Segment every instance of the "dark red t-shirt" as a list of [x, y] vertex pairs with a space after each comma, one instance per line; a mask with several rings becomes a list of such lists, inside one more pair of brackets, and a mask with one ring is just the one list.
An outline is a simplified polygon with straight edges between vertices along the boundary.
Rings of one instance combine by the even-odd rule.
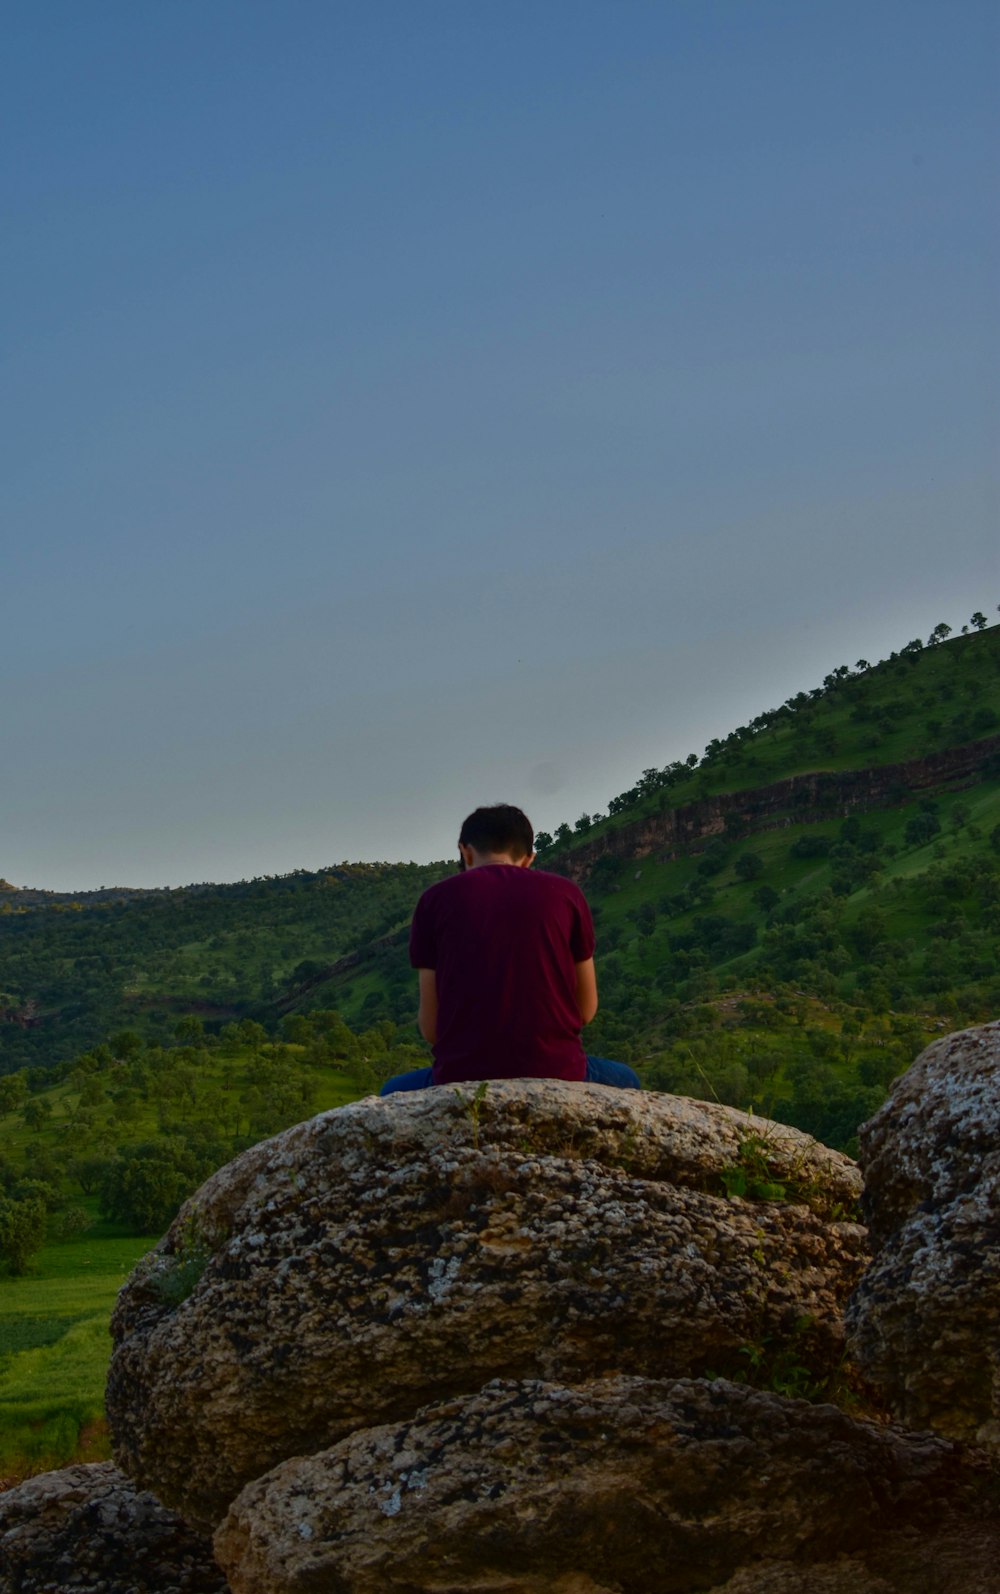
[[429, 888], [418, 901], [410, 933], [410, 962], [416, 968], [435, 969], [438, 1000], [437, 1038], [434, 1047], [434, 1082], [511, 1077], [584, 1078], [586, 1063], [580, 1040], [581, 1021], [576, 999], [576, 964], [594, 956], [594, 932], [589, 908], [579, 887], [558, 875], [502, 863], [472, 867]]

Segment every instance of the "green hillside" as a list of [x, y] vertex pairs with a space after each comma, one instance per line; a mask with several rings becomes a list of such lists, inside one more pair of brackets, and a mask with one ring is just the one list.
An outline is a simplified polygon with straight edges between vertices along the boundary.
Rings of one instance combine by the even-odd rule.
[[[882, 663], [840, 667], [812, 692], [804, 692], [708, 747], [703, 757], [644, 771], [636, 786], [610, 801], [607, 815], [584, 815], [539, 840], [541, 866], [573, 875], [585, 886], [597, 920], [601, 1011], [587, 1033], [588, 1049], [633, 1062], [651, 1085], [763, 1108], [842, 1146], [881, 1098], [887, 1083], [931, 1034], [996, 1015], [1000, 998], [1000, 629], [982, 629], [945, 641], [940, 628], [927, 647], [914, 641]], [[366, 967], [338, 972], [305, 998], [340, 1007], [350, 1019], [411, 1013], [412, 981], [401, 941], [378, 947]]]
[[[811, 1003], [808, 1029], [893, 1027], [911, 1039], [942, 1023], [965, 1022], [997, 1010], [997, 882], [1000, 760], [1000, 630], [974, 614], [971, 633], [946, 639], [947, 625], [876, 664], [846, 665], [687, 760], [649, 770], [608, 804], [607, 815], [584, 815], [539, 838], [539, 863], [581, 879], [596, 911], [602, 1011], [589, 1033], [589, 1046], [639, 1063], [657, 1082], [690, 1077], [692, 1042], [718, 1030], [711, 1050], [718, 1059], [736, 1031], [754, 1031], [746, 1087], [736, 1061], [726, 1068], [726, 1090], [754, 1088], [754, 1100], [791, 1103], [795, 1093], [785, 1067], [768, 1074], [761, 1056], [783, 1053], [777, 1016], [788, 1003]], [[283, 877], [144, 893], [55, 894], [0, 890], [0, 1071], [58, 1066], [123, 1029], [151, 1043], [168, 1039], [182, 1014], [201, 1016], [209, 1034], [250, 1018], [272, 1032], [285, 1015], [335, 1008], [356, 1028], [392, 1021], [413, 1041], [413, 981], [405, 953], [405, 931], [417, 894], [451, 864], [347, 864]], [[759, 1040], [762, 998], [772, 1013], [766, 1048]]]
[[105, 891], [76, 895], [0, 889], [0, 1074], [29, 1064], [48, 1067], [106, 1039], [115, 1030], [130, 1027], [149, 1039], [168, 1039], [179, 1016], [192, 1013], [217, 1029], [230, 1021], [269, 1014], [277, 998], [307, 986], [312, 976], [407, 921], [418, 893], [442, 873], [443, 865], [344, 864], [314, 872], [302, 871], [227, 885], [202, 885], [152, 892]]
[[[845, 668], [688, 760], [648, 771], [607, 807], [539, 838], [541, 865], [579, 878], [593, 904], [602, 1010], [585, 1034], [588, 1050], [632, 1061], [648, 1086], [754, 1107], [843, 1147], [930, 1036], [1000, 1012], [1000, 627], [906, 648], [882, 663]], [[418, 893], [454, 865], [348, 865], [231, 885], [156, 892], [109, 890], [81, 896], [0, 888], [0, 1254], [5, 1273], [0, 1311], [0, 1470], [14, 1471], [107, 1452], [100, 1413], [110, 1305], [120, 1279], [190, 1190], [243, 1147], [310, 1114], [376, 1089], [388, 1075], [427, 1060], [413, 1023], [416, 985], [406, 957], [406, 930]]]
[[[808, 1028], [921, 1031], [997, 1010], [995, 885], [1000, 857], [1000, 632], [977, 613], [970, 633], [945, 639], [945, 625], [877, 664], [846, 665], [687, 760], [644, 771], [635, 786], [611, 799], [606, 814], [583, 815], [539, 837], [540, 865], [576, 876], [589, 892], [598, 924], [602, 1009], [587, 1044], [638, 1063], [656, 1080], [674, 1080], [696, 1041], [714, 1030], [713, 1056], [721, 1055], [734, 1031], [756, 1035], [745, 1089], [778, 1107], [796, 1096], [786, 1068], [763, 1071], [759, 996], [772, 1012], [767, 1055], [779, 1055], [780, 1014], [790, 1003], [812, 1003]], [[0, 1070], [61, 1065], [121, 1028], [162, 1043], [183, 1014], [200, 1016], [209, 1032], [251, 1018], [273, 1033], [285, 1015], [335, 1008], [357, 1029], [392, 1021], [413, 1041], [414, 982], [404, 952], [406, 927], [419, 891], [452, 865], [350, 865], [224, 886], [72, 897], [0, 891]], [[743, 1078], [735, 1061], [724, 1080], [730, 1093]]]

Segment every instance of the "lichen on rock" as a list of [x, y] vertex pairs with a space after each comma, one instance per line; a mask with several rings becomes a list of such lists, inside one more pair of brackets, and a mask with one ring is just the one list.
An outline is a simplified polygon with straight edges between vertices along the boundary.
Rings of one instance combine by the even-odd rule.
[[104, 1594], [227, 1594], [226, 1580], [213, 1558], [210, 1540], [193, 1531], [149, 1493], [140, 1490], [110, 1462], [78, 1465], [33, 1477], [0, 1496], [0, 1589], [5, 1594], [73, 1594], [77, 1591]]
[[[478, 1101], [472, 1088], [443, 1088], [356, 1103], [304, 1123], [243, 1155], [208, 1181], [122, 1292], [112, 1323], [116, 1344], [108, 1386], [108, 1410], [120, 1465], [195, 1522], [214, 1526], [240, 1488], [287, 1457], [319, 1451], [361, 1428], [405, 1420], [433, 1400], [471, 1395], [495, 1377], [573, 1382], [624, 1371], [658, 1378], [745, 1371], [747, 1346], [790, 1347], [813, 1375], [829, 1371], [842, 1355], [842, 1304], [864, 1261], [864, 1230], [843, 1216], [856, 1202], [860, 1183], [853, 1163], [802, 1134], [711, 1103], [555, 1081], [494, 1081]], [[799, 1198], [761, 1202], [726, 1198], [724, 1173], [737, 1165], [749, 1135], [764, 1141], [773, 1176]], [[192, 1225], [210, 1240], [205, 1267], [184, 1300], [165, 1301], [161, 1282]]]
[[[571, 1387], [536, 1381], [492, 1383], [475, 1395], [431, 1406], [407, 1423], [364, 1430], [323, 1453], [286, 1462], [242, 1491], [215, 1535], [216, 1553], [237, 1594], [411, 1594], [417, 1590], [539, 1594], [561, 1589], [608, 1594], [670, 1594], [713, 1589], [759, 1594], [784, 1588], [791, 1594], [939, 1594], [946, 1585], [933, 1582], [934, 1549], [921, 1553], [927, 1578], [912, 1551], [917, 1525], [930, 1544], [962, 1490], [962, 1463], [955, 1446], [854, 1419], [831, 1406], [814, 1406], [719, 1380], [664, 1381], [614, 1376]], [[838, 1574], [837, 1561], [853, 1555], [851, 1584]], [[869, 1551], [881, 1541], [881, 1571], [870, 1570]], [[1000, 1529], [992, 1527], [991, 1550], [1000, 1549]], [[960, 1579], [948, 1594], [970, 1594]]]
[[944, 1037], [927, 1048], [893, 1087], [885, 1104], [860, 1133], [860, 1161], [865, 1177], [864, 1208], [876, 1246], [875, 1255], [847, 1308], [853, 1351], [868, 1377], [880, 1386], [892, 1410], [905, 1422], [1000, 1450], [1000, 1023], [992, 1023]]

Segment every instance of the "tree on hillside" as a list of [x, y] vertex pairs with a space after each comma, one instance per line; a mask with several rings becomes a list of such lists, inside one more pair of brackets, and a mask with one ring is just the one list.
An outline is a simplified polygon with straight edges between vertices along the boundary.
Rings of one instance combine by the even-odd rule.
[[987, 618], [981, 611], [976, 611], [970, 618], [970, 624], [980, 631], [986, 627], [988, 623]]
[[89, 1196], [98, 1193], [109, 1166], [109, 1159], [97, 1156], [76, 1157], [68, 1163], [66, 1170], [68, 1176], [75, 1180], [83, 1194]]
[[[285, 1040], [307, 1048], [306, 1061], [312, 1066], [333, 1062], [340, 1062], [354, 1058], [358, 1052], [357, 1038], [344, 1022], [336, 1009], [314, 1009], [307, 1015], [290, 1015], [281, 1022]], [[227, 1089], [232, 1088], [236, 1076], [228, 1075]]]
[[110, 1050], [113, 1058], [124, 1061], [129, 1061], [144, 1047], [142, 1037], [132, 1030], [122, 1030], [110, 1038]]
[[780, 898], [778, 891], [772, 886], [765, 884], [760, 886], [754, 891], [752, 899], [756, 906], [767, 915], [778, 905]]
[[936, 814], [930, 811], [924, 811], [908, 819], [904, 831], [904, 837], [908, 846], [923, 846], [941, 831], [940, 821]]
[[38, 1133], [51, 1116], [53, 1108], [50, 1101], [43, 1097], [36, 1097], [29, 1100], [25, 1105], [22, 1111], [22, 1117], [26, 1127]]
[[127, 1225], [139, 1234], [161, 1233], [168, 1226], [182, 1202], [215, 1167], [220, 1166], [225, 1157], [215, 1145], [209, 1154], [199, 1154], [199, 1147], [185, 1144], [178, 1135], [171, 1135], [169, 1142], [150, 1142], [120, 1147], [113, 1162], [108, 1165], [101, 1180], [99, 1204], [103, 1216]]
[[708, 843], [698, 864], [698, 871], [702, 876], [707, 877], [717, 874], [725, 867], [727, 860], [727, 850], [723, 842], [718, 839], [714, 839]]
[[0, 1078], [0, 1115], [16, 1111], [23, 1105], [27, 1094], [27, 1086], [24, 1074], [19, 1072]]
[[847, 929], [846, 936], [857, 953], [862, 957], [870, 960], [878, 944], [885, 939], [887, 929], [885, 917], [877, 907], [869, 906], [860, 913], [854, 924]]
[[14, 1275], [23, 1275], [27, 1270], [31, 1259], [44, 1243], [46, 1231], [46, 1204], [38, 1195], [30, 1195], [23, 1199], [12, 1199], [0, 1195], [0, 1255], [7, 1264], [9, 1272]]

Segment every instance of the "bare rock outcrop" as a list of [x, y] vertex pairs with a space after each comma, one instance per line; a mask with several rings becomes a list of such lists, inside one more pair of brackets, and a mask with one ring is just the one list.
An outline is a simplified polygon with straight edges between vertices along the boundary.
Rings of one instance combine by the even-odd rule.
[[227, 1584], [212, 1555], [211, 1541], [193, 1531], [149, 1493], [140, 1490], [111, 1463], [80, 1464], [34, 1477], [0, 1496], [0, 1591], [4, 1594], [150, 1594], [226, 1594]]
[[760, 788], [724, 792], [629, 820], [620, 820], [591, 839], [583, 839], [545, 863], [579, 881], [585, 880], [597, 859], [604, 856], [638, 860], [648, 856], [675, 857], [713, 837], [725, 834], [727, 816], [736, 816], [755, 833], [793, 822], [817, 822], [900, 802], [902, 794], [964, 785], [990, 765], [1000, 751], [1000, 736], [996, 735], [903, 763], [848, 770], [804, 772]]
[[1000, 1449], [1000, 1112], [1000, 1022], [946, 1036], [928, 1047], [894, 1086], [885, 1104], [860, 1133], [860, 1161], [865, 1177], [864, 1206], [877, 1251], [850, 1304], [848, 1314], [854, 1353], [869, 1378], [881, 1387], [892, 1410], [907, 1424]]
[[[833, 1406], [813, 1406], [721, 1380], [660, 1381], [619, 1375], [571, 1388], [541, 1381], [494, 1381], [476, 1395], [438, 1404], [406, 1423], [368, 1429], [317, 1455], [284, 1463], [242, 1491], [215, 1535], [216, 1553], [237, 1594], [412, 1594], [416, 1589], [491, 1594], [676, 1594], [713, 1589], [745, 1594], [966, 1594], [998, 1587], [980, 1580], [1000, 1552], [1000, 1523], [981, 1525], [974, 1478], [955, 1445], [852, 1419]], [[960, 1525], [979, 1538], [974, 1562], [947, 1559]], [[936, 1553], [936, 1535], [951, 1527], [943, 1561]]]
[[[242, 1487], [285, 1459], [322, 1451], [360, 1429], [405, 1421], [433, 1400], [475, 1395], [492, 1378], [542, 1378], [570, 1384], [624, 1369], [656, 1378], [731, 1373], [746, 1366], [748, 1347], [788, 1353], [813, 1375], [829, 1371], [842, 1352], [842, 1305], [863, 1264], [864, 1231], [848, 1218], [860, 1187], [855, 1165], [802, 1134], [719, 1105], [554, 1081], [512, 1080], [363, 1101], [311, 1120], [248, 1152], [208, 1181], [130, 1280], [116, 1307], [107, 1406], [119, 1463], [194, 1523], [214, 1526]], [[757, 1191], [785, 1199], [729, 1199], [744, 1164], [756, 1171]]]

